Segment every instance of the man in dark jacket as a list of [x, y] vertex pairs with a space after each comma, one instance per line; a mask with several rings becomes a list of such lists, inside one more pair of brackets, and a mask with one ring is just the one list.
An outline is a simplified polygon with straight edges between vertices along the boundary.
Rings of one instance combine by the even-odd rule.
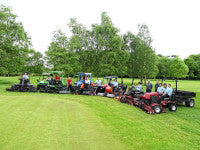
[[151, 82], [150, 84], [150, 79], [148, 79], [148, 83], [146, 85], [146, 92], [151, 92], [153, 86]]
[[159, 81], [157, 79], [155, 86], [155, 91], [156, 93], [159, 86]]

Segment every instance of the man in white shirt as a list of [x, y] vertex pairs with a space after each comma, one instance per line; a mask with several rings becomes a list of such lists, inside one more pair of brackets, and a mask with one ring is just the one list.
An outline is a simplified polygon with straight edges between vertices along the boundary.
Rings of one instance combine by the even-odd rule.
[[98, 77], [95, 83], [98, 85], [96, 86], [101, 86], [101, 81]]
[[28, 76], [26, 72], [22, 77], [23, 79], [27, 80], [28, 78]]
[[113, 87], [118, 87], [118, 84], [116, 78], [113, 83]]
[[90, 79], [89, 81], [88, 77], [86, 77], [85, 84], [89, 84], [90, 86]]

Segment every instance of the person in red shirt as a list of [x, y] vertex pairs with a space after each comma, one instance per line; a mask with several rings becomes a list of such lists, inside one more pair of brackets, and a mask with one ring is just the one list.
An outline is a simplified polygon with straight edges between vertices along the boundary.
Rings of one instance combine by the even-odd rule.
[[56, 81], [59, 81], [60, 80], [60, 76], [58, 75], [56, 75], [55, 78]]
[[70, 90], [71, 93], [72, 85], [72, 80], [70, 76], [67, 81], [68, 87], [68, 92]]
[[61, 76], [57, 75], [55, 77], [55, 84], [58, 84], [60, 81], [60, 77]]

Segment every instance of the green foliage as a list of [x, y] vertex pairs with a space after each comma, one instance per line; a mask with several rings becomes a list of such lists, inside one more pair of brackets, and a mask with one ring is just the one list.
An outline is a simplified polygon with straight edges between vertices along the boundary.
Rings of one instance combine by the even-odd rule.
[[47, 63], [48, 66], [53, 68], [53, 70], [57, 70], [64, 71], [66, 74], [71, 75], [75, 74], [78, 70], [79, 72], [79, 58], [77, 54], [72, 50], [70, 48], [69, 42], [67, 38], [61, 30], [59, 30], [54, 32], [53, 39], [48, 49], [48, 51], [46, 51], [46, 55]]
[[127, 61], [129, 57], [129, 55], [126, 51], [122, 51], [121, 49], [123, 44], [122, 42], [122, 38], [118, 35], [119, 30], [113, 25], [111, 19], [107, 14], [108, 13], [103, 12], [101, 16], [101, 24], [99, 25], [93, 25], [94, 40], [96, 45], [98, 45], [97, 49], [97, 53], [96, 57], [98, 58], [98, 64], [94, 64], [100, 69], [96, 71], [101, 70], [100, 75], [102, 76], [109, 75], [113, 75], [124, 76], [127, 72]]
[[194, 77], [196, 72], [198, 71], [198, 64], [193, 58], [189, 57], [185, 59], [184, 60], [185, 64], [188, 66], [189, 70], [188, 74], [190, 77]]
[[72, 34], [72, 38], [71, 36], [70, 41], [69, 46], [70, 44], [70, 50], [74, 51], [78, 56], [79, 58], [78, 60], [80, 63], [79, 71], [87, 72], [91, 72], [94, 70], [95, 58], [95, 49], [91, 46], [93, 46], [92, 33], [88, 30], [82, 24], [78, 23], [76, 19], [70, 19], [70, 23], [68, 25], [71, 30]]
[[135, 68], [133, 67], [137, 67], [134, 63], [135, 55], [134, 51], [136, 47], [136, 37], [133, 33], [129, 32], [128, 32], [122, 36], [123, 44], [122, 48], [121, 49], [128, 52], [129, 53], [129, 57], [125, 58], [127, 59], [127, 64], [126, 66], [128, 67], [127, 72], [128, 75], [133, 78], [134, 77], [136, 76]]
[[[138, 38], [135, 38], [136, 45], [133, 54], [133, 58], [132, 56], [134, 66], [133, 68], [136, 76], [142, 78], [147, 78], [154, 77], [156, 76], [158, 72], [157, 61], [157, 56], [155, 55], [155, 51], [151, 48], [151, 44], [152, 40], [147, 26], [143, 24], [141, 25], [139, 25], [139, 31], [137, 37]], [[146, 83], [146, 80], [145, 81]]]
[[0, 74], [3, 75], [16, 73], [20, 72], [25, 64], [26, 59], [28, 55], [28, 50], [31, 44], [30, 39], [25, 31], [23, 26], [22, 23], [17, 21], [17, 17], [14, 13], [13, 15], [12, 12], [10, 8], [2, 5], [0, 5], [0, 55]]
[[158, 66], [159, 72], [157, 76], [163, 78], [170, 77], [170, 72], [169, 68], [171, 61], [172, 60], [167, 57], [163, 57], [165, 56], [159, 57], [158, 55]]
[[185, 64], [188, 66], [189, 70], [188, 76], [189, 75], [191, 77], [200, 77], [200, 54], [196, 54], [198, 55], [191, 55], [187, 58], [184, 60]]
[[30, 38], [25, 31], [21, 22], [16, 21], [17, 17], [14, 13], [13, 15], [10, 8], [0, 5], [0, 75], [7, 75], [16, 74], [25, 69], [33, 73], [40, 74], [45, 70], [47, 71], [51, 69], [64, 71], [68, 75], [73, 75], [80, 71], [85, 72], [92, 72], [95, 76], [116, 75], [122, 77], [127, 75], [133, 78], [136, 77], [142, 78], [161, 77], [163, 78], [168, 77], [177, 77], [179, 78], [186, 77], [189, 67], [189, 77], [200, 77], [200, 55], [192, 55], [184, 60], [186, 64], [174, 55], [173, 56], [174, 59], [170, 59], [161, 55], [157, 57], [152, 47], [152, 39], [147, 25], [143, 24], [139, 24], [138, 33], [136, 37], [131, 31], [123, 35], [119, 35], [119, 29], [114, 26], [110, 17], [104, 11], [101, 15], [101, 24], [92, 24], [90, 30], [73, 18], [70, 21], [68, 25], [72, 33], [71, 37], [68, 37], [60, 30], [55, 31], [51, 42], [46, 53], [46, 69], [44, 66], [44, 59], [42, 54], [33, 50], [30, 50], [31, 44]]
[[163, 57], [158, 56], [158, 66], [159, 72], [157, 76], [163, 78], [169, 77], [176, 78], [184, 78], [186, 77], [189, 70], [187, 65], [184, 62], [184, 61], [177, 57], [171, 59], [171, 58], [166, 57], [162, 56]]
[[25, 70], [31, 72], [31, 73], [35, 73], [39, 75], [40, 74], [43, 72], [44, 68], [44, 64], [43, 55], [39, 52], [34, 51], [36, 50], [30, 50], [29, 53], [29, 55], [26, 61], [26, 63]]
[[168, 67], [165, 69], [169, 69], [170, 75], [170, 77], [178, 78], [182, 78], [186, 77], [189, 70], [187, 66], [184, 62], [184, 61], [180, 59], [177, 57], [173, 59], [172, 59], [170, 63], [169, 68]]

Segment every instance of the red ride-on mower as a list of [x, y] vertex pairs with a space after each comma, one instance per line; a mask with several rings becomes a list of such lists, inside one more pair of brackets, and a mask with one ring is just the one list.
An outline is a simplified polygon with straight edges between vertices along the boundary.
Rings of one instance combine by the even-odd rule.
[[159, 105], [158, 102], [159, 96], [157, 92], [146, 93], [135, 90], [130, 89], [124, 96], [120, 98], [120, 101], [123, 103], [128, 103], [128, 104], [136, 106], [142, 109], [148, 113], [151, 114], [155, 114], [153, 113], [159, 114], [166, 111], [165, 108], [165, 106], [168, 106], [170, 111], [176, 111], [177, 109], [176, 101], [172, 98], [174, 98], [174, 94], [169, 98], [165, 98]]
[[155, 114], [160, 114], [162, 112], [166, 112], [165, 107], [167, 106], [169, 107], [169, 111], [176, 111], [177, 109], [177, 103], [174, 99], [173, 101], [173, 96], [169, 98], [165, 98], [159, 105], [158, 102], [159, 96], [157, 92], [153, 92], [149, 93], [145, 93], [143, 96], [139, 97], [142, 101], [142, 105], [140, 107], [148, 113], [152, 114], [157, 113]]
[[89, 84], [83, 83], [78, 90], [78, 94], [82, 95], [86, 95], [95, 96], [96, 95], [95, 90], [95, 86], [94, 88], [93, 83]]
[[106, 84], [104, 84], [100, 86], [98, 86], [96, 90], [96, 94], [99, 96], [103, 96], [111, 98], [115, 98], [118, 99], [123, 95], [127, 88], [127, 86], [123, 86], [123, 83], [119, 84], [118, 87], [114, 87], [111, 81], [113, 80], [111, 79], [117, 79], [117, 76], [107, 76], [103, 78], [106, 79]]

